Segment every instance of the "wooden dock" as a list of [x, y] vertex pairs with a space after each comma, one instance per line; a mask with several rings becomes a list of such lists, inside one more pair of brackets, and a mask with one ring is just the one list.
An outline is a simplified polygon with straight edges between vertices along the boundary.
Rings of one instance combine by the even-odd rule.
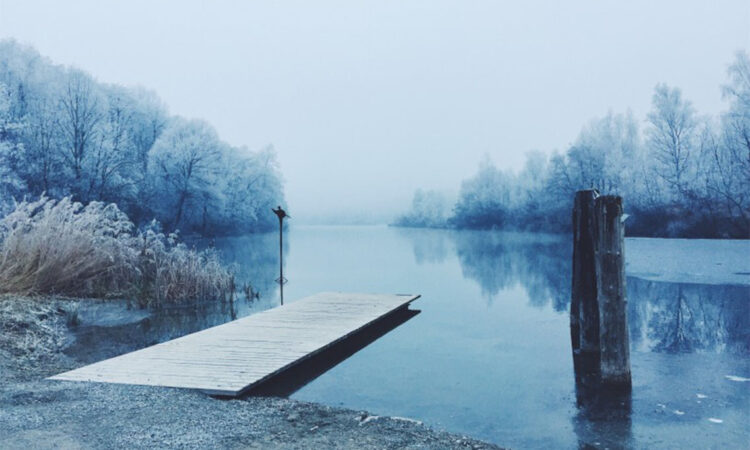
[[52, 380], [87, 381], [197, 389], [213, 395], [237, 396], [275, 375], [320, 352], [383, 317], [407, 307], [419, 295], [394, 295], [343, 293], [321, 293], [221, 325], [190, 334], [173, 340], [96, 363], [51, 377]]

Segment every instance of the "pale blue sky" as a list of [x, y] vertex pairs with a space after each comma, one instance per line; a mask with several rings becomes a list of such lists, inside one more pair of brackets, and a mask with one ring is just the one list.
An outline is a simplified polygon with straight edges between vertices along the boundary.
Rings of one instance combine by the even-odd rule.
[[277, 2], [181, 1], [60, 1], [0, 0], [0, 37], [11, 37], [33, 46], [57, 63], [72, 64], [92, 73], [100, 81], [146, 86], [158, 92], [173, 113], [207, 119], [229, 143], [256, 148], [272, 143], [280, 155], [290, 209], [301, 221], [343, 210], [368, 213], [383, 219], [407, 206], [415, 187], [457, 190], [461, 180], [473, 174], [482, 155], [488, 152], [499, 167], [519, 168], [525, 151], [564, 149], [590, 118], [631, 108], [638, 119], [645, 117], [654, 85], [660, 81], [680, 87], [701, 113], [716, 113], [724, 108], [719, 89], [735, 50], [750, 48], [750, 1], [578, 1], [552, 2], [406, 1]]

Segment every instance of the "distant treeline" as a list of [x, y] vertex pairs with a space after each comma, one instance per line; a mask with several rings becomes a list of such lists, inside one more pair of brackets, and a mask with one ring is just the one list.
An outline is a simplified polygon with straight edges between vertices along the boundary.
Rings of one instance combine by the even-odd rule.
[[561, 232], [570, 231], [572, 200], [576, 190], [593, 188], [604, 194], [622, 195], [629, 218], [626, 223], [627, 234], [635, 236], [729, 238], [750, 238], [750, 59], [746, 52], [739, 52], [728, 70], [728, 81], [723, 87], [723, 94], [730, 108], [718, 117], [700, 116], [679, 89], [660, 84], [656, 86], [643, 134], [631, 113], [607, 115], [593, 120], [583, 128], [575, 142], [562, 154], [556, 152], [549, 156], [540, 152], [528, 152], [524, 168], [518, 173], [496, 168], [488, 157], [482, 161], [477, 174], [463, 183], [452, 213], [448, 213], [446, 199], [439, 192], [418, 190], [414, 197], [411, 211], [395, 220], [395, 225], [425, 227], [450, 227], [480, 229], [497, 228]]
[[270, 207], [283, 202], [282, 184], [275, 152], [271, 147], [255, 152], [231, 146], [221, 141], [213, 127], [204, 122], [169, 115], [162, 101], [150, 91], [100, 83], [82, 71], [53, 64], [33, 49], [10, 40], [0, 41], [0, 217], [8, 213], [15, 202], [25, 198], [37, 198], [43, 194], [55, 198], [70, 196], [77, 202], [103, 201], [115, 203], [138, 225], [156, 219], [165, 229], [212, 236], [244, 233], [272, 228], [276, 219], [270, 212]]

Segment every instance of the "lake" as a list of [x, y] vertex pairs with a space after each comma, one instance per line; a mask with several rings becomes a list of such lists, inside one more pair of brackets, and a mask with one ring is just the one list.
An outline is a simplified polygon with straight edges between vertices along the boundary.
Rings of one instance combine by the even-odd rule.
[[[422, 294], [411, 307], [421, 312], [292, 394], [292, 398], [424, 421], [431, 426], [518, 448], [644, 447], [746, 448], [750, 440], [750, 271], [750, 243], [741, 241], [626, 240], [628, 306], [633, 384], [632, 396], [613, 406], [600, 404], [576, 389], [571, 352], [568, 310], [570, 298], [571, 236], [518, 233], [408, 229], [381, 227], [292, 227], [285, 236], [285, 300], [292, 301], [324, 290]], [[235, 264], [240, 280], [249, 280], [260, 293], [260, 300], [237, 299], [235, 303], [202, 308], [178, 308], [141, 318], [138, 311], [107, 313], [82, 310], [78, 340], [70, 352], [90, 362], [230, 320], [277, 304], [278, 236], [274, 233], [216, 240], [215, 245], [227, 261]]]

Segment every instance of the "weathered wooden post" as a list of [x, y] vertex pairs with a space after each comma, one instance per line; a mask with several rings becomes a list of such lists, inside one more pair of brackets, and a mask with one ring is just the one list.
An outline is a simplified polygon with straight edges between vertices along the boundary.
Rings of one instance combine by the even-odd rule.
[[629, 386], [631, 382], [627, 317], [626, 286], [624, 252], [624, 231], [622, 197], [606, 195], [597, 198], [595, 204], [595, 221], [597, 225], [595, 248], [596, 255], [597, 293], [599, 313], [600, 345], [600, 371], [603, 384]]
[[603, 384], [629, 387], [631, 382], [629, 356], [629, 345], [626, 304], [624, 250], [624, 227], [622, 221], [622, 198], [617, 196], [600, 196], [596, 190], [585, 190], [576, 192], [573, 211], [573, 249], [572, 290], [570, 316], [571, 336], [575, 371], [577, 379], [594, 374]]
[[573, 213], [573, 262], [571, 307], [570, 313], [572, 346], [576, 355], [594, 357], [599, 351], [599, 313], [597, 299], [597, 282], [595, 258], [595, 202], [599, 192], [595, 190], [585, 190], [576, 192]]

